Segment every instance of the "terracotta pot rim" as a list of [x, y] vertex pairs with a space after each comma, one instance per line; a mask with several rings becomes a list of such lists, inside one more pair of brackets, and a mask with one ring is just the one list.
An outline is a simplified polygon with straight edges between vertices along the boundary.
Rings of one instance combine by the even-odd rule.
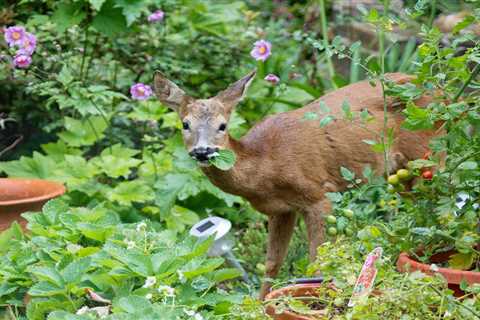
[[407, 272], [406, 264], [411, 266], [409, 270], [414, 271], [418, 270], [430, 275], [437, 273], [442, 274], [450, 284], [460, 284], [464, 280], [471, 284], [476, 283], [480, 283], [480, 272], [473, 271], [459, 270], [450, 268], [438, 267], [435, 271], [431, 269], [432, 264], [427, 264], [419, 262], [410, 257], [410, 255], [406, 252], [402, 252], [399, 256], [397, 263], [397, 269], [401, 272]]
[[14, 205], [23, 204], [27, 204], [42, 201], [48, 200], [59, 196], [65, 193], [66, 189], [64, 185], [60, 183], [48, 180], [38, 179], [11, 178], [0, 178], [0, 182], [3, 181], [8, 180], [17, 182], [22, 183], [29, 181], [34, 181], [49, 185], [55, 187], [53, 191], [38, 196], [20, 199], [3, 201], [0, 201], [0, 207], [10, 206]]
[[[282, 296], [286, 296], [299, 297], [299, 296], [308, 297], [308, 296], [315, 297], [316, 290], [323, 284], [320, 282], [316, 283], [312, 283], [296, 284], [286, 286], [272, 291], [265, 296], [265, 301], [273, 300], [278, 298]], [[266, 312], [275, 319], [287, 319], [310, 320], [314, 318], [306, 315], [302, 315], [294, 312], [286, 310], [281, 313], [283, 314], [275, 314], [275, 306], [267, 305]]]

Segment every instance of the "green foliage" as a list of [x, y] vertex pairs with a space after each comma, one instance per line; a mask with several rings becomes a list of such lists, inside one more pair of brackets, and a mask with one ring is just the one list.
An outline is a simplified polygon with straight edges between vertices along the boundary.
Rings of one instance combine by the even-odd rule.
[[[121, 224], [117, 214], [101, 205], [91, 208], [70, 209], [60, 200], [51, 200], [44, 208], [42, 213], [31, 213], [25, 216], [29, 223], [29, 235], [18, 234], [18, 227], [12, 227], [10, 240], [7, 247], [2, 247], [3, 253], [0, 265], [0, 304], [10, 304], [16, 301], [17, 307], [22, 307], [25, 294], [30, 296], [27, 312], [28, 319], [70, 319], [83, 306], [91, 306], [95, 298], [90, 291], [106, 300], [98, 304], [107, 307], [112, 314], [108, 319], [121, 319], [125, 316], [141, 315], [149, 310], [158, 317], [160, 313], [168, 309], [167, 315], [162, 315], [162, 319], [188, 319], [197, 312], [208, 318], [214, 315], [217, 306], [221, 304], [227, 310], [234, 303], [241, 301], [241, 295], [223, 295], [221, 289], [215, 288], [218, 283], [237, 277], [239, 272], [229, 269], [220, 269], [224, 259], [205, 257], [210, 243], [198, 243], [189, 238], [177, 238], [174, 232], [167, 230], [157, 231], [151, 223]], [[79, 318], [90, 319], [87, 315]], [[96, 313], [92, 307], [90, 314]]]

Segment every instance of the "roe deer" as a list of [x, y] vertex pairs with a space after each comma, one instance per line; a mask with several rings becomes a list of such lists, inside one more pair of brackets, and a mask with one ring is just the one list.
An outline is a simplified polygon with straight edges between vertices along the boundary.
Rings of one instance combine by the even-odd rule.
[[[268, 236], [266, 270], [266, 277], [273, 278], [277, 275], [285, 256], [296, 221], [297, 214], [303, 215], [307, 228], [310, 258], [315, 258], [317, 248], [324, 240], [324, 224], [322, 216], [330, 210], [330, 203], [324, 194], [344, 190], [348, 184], [340, 175], [340, 166], [346, 167], [359, 175], [366, 165], [370, 165], [377, 173], [382, 174], [384, 169], [383, 155], [374, 152], [362, 140], [374, 139], [371, 132], [383, 131], [383, 101], [381, 85], [372, 86], [366, 81], [355, 83], [329, 93], [299, 109], [269, 116], [255, 126], [240, 140], [234, 139], [227, 134], [227, 124], [233, 109], [242, 99], [255, 75], [255, 70], [214, 97], [207, 99], [195, 99], [188, 96], [176, 85], [157, 71], [154, 81], [155, 92], [160, 101], [177, 112], [183, 123], [183, 138], [187, 149], [191, 156], [198, 161], [203, 171], [213, 183], [225, 192], [241, 196], [248, 200], [254, 208], [268, 216]], [[389, 99], [389, 127], [394, 129], [395, 140], [390, 152], [391, 168], [396, 169], [405, 165], [407, 161], [419, 158], [428, 150], [428, 141], [434, 132], [420, 131], [413, 132], [401, 129], [402, 115], [393, 109], [393, 100]], [[346, 120], [336, 119], [322, 129], [317, 121], [304, 121], [305, 112], [319, 111], [319, 102], [323, 101], [331, 110], [331, 114], [342, 118], [341, 106], [344, 100], [348, 101], [353, 112], [367, 108], [371, 116], [378, 120], [366, 125], [370, 130], [355, 126]], [[236, 152], [237, 160], [232, 170], [223, 171], [208, 165], [208, 160], [217, 150], [226, 148]], [[397, 83], [409, 82], [413, 77], [403, 74], [387, 74], [386, 78]], [[265, 280], [259, 295], [263, 298], [271, 286]], [[429, 99], [424, 97], [419, 100]]]

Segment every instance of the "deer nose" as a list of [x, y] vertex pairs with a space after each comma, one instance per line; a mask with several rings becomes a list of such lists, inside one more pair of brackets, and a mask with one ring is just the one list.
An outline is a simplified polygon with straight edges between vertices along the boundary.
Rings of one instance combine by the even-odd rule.
[[214, 148], [210, 147], [196, 147], [189, 153], [190, 155], [191, 156], [197, 160], [201, 161], [205, 161], [208, 160], [210, 155], [218, 151], [219, 149], [215, 147]]

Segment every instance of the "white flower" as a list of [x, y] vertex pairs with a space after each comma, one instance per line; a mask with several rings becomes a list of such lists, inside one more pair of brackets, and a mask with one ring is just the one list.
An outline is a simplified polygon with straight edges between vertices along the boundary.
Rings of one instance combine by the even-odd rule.
[[162, 285], [158, 287], [159, 294], [160, 293], [168, 297], [174, 297], [175, 295], [175, 289], [169, 286], [163, 285]]
[[194, 315], [194, 319], [197, 320], [204, 320], [203, 316], [199, 313], [197, 313]]
[[136, 245], [134, 241], [130, 241], [125, 239], [124, 242], [127, 246], [127, 249], [131, 249], [135, 248]]
[[66, 247], [67, 251], [68, 251], [73, 254], [77, 253], [77, 252], [84, 247], [81, 246], [76, 244], [70, 243], [68, 243]]
[[186, 279], [182, 271], [181, 270], [177, 270], [177, 275], [178, 273], [179, 280], [181, 283], [185, 283], [186, 281]]
[[156, 278], [154, 276], [150, 276], [148, 277], [147, 277], [145, 282], [143, 286], [141, 287], [145, 288], [149, 288], [155, 285], [156, 283]]
[[145, 230], [147, 226], [147, 224], [143, 221], [141, 222], [137, 225], [136, 230], [137, 232], [141, 232]]
[[77, 315], [81, 315], [86, 314], [92, 312], [92, 313], [96, 313], [100, 318], [104, 318], [108, 316], [110, 311], [110, 307], [109, 306], [99, 307], [90, 308], [87, 306], [85, 306], [81, 308], [76, 312]]
[[438, 266], [435, 264], [431, 264], [430, 269], [430, 270], [434, 272], [438, 272], [439, 270]]
[[153, 295], [150, 293], [146, 295], [145, 298], [149, 300], [152, 299]]

